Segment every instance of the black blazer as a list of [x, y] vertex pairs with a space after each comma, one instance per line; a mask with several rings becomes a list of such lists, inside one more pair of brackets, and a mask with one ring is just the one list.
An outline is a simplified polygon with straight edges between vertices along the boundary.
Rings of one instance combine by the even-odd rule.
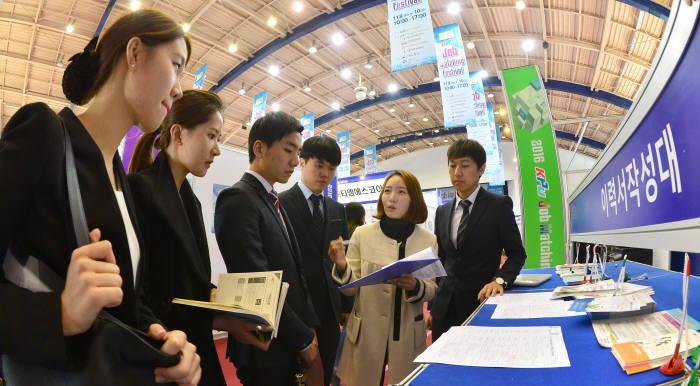
[[172, 304], [173, 297], [209, 301], [212, 285], [210, 281], [211, 269], [208, 247], [200, 203], [186, 179], [178, 192], [165, 152], [161, 151], [151, 167], [127, 176], [134, 195], [135, 208], [142, 230], [149, 260], [143, 275], [143, 286], [145, 302], [168, 328], [182, 330], [196, 347], [201, 358], [202, 376], [201, 385], [225, 384], [212, 336], [212, 316], [209, 312]]
[[[278, 334], [266, 353], [254, 348], [242, 345], [241, 351], [246, 350], [250, 354], [247, 361], [239, 354], [237, 366], [267, 367], [296, 361], [296, 353], [313, 340], [311, 328], [319, 325], [319, 320], [313, 308], [304, 275], [302, 259], [291, 222], [284, 209], [279, 206], [285, 221], [284, 225], [263, 185], [252, 174], [246, 173], [237, 183], [221, 192], [217, 199], [215, 213], [215, 234], [225, 263], [229, 272], [249, 272], [279, 270], [283, 270], [283, 280], [290, 285], [281, 318]], [[236, 358], [232, 351], [233, 343], [229, 338], [229, 354]]]
[[[0, 259], [3, 263], [9, 246], [15, 256], [36, 256], [65, 278], [72, 251], [77, 247], [70, 215], [67, 191], [62, 127], [59, 119], [63, 120], [71, 138], [85, 213], [89, 229], [100, 228], [103, 240], [110, 240], [123, 281], [123, 300], [120, 306], [110, 309], [111, 313], [126, 323], [147, 330], [148, 325], [156, 321], [151, 312], [143, 306], [137, 296], [142, 282], [142, 273], [146, 258], [142, 252], [135, 286], [127, 238], [120, 210], [106, 170], [101, 152], [84, 127], [70, 109], [63, 109], [58, 117], [45, 103], [34, 103], [21, 108], [7, 123], [0, 140]], [[59, 293], [32, 293], [5, 280], [3, 271], [0, 287], [0, 352], [25, 361], [51, 367], [65, 368], [79, 359], [89, 341], [89, 333], [67, 338], [62, 334], [61, 302]], [[133, 226], [139, 238], [140, 250], [144, 251], [131, 194], [119, 155], [115, 154], [113, 161], [114, 171], [123, 191]]]
[[[437, 208], [435, 226], [438, 245], [438, 253], [447, 273], [447, 277], [441, 278], [436, 295], [431, 304], [431, 315], [439, 318], [449, 311], [450, 301], [454, 296], [454, 306], [461, 301], [473, 302], [481, 288], [497, 276], [503, 278], [510, 286], [525, 262], [526, 255], [512, 209], [512, 201], [510, 197], [492, 193], [480, 187], [476, 199], [468, 219], [466, 231], [467, 235], [462, 245], [455, 248], [450, 237], [452, 216], [456, 199]], [[508, 259], [500, 270], [501, 253], [504, 248]]]
[[[344, 295], [338, 290], [331, 276], [332, 263], [328, 255], [329, 243], [341, 236], [345, 240], [349, 239], [344, 206], [331, 198], [325, 197], [323, 201], [324, 224], [322, 236], [317, 233], [313, 226], [312, 214], [302, 191], [297, 183], [291, 188], [279, 194], [279, 198], [282, 205], [289, 216], [296, 235], [299, 246], [302, 253], [307, 282], [311, 290], [311, 297], [317, 313], [324, 312], [333, 312], [338, 323], [340, 322], [340, 313], [344, 302], [351, 302], [353, 298]], [[323, 310], [330, 304], [329, 310]]]

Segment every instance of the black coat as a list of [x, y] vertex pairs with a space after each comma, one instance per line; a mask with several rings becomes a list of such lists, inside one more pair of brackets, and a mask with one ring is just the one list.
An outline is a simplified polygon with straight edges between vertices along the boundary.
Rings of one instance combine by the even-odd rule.
[[[465, 229], [467, 235], [462, 245], [455, 248], [450, 237], [452, 215], [455, 207], [456, 199], [439, 207], [436, 212], [435, 229], [438, 245], [438, 254], [447, 273], [447, 277], [440, 278], [437, 293], [431, 304], [431, 314], [436, 318], [440, 318], [449, 312], [459, 311], [466, 304], [477, 304], [476, 297], [483, 286], [490, 282], [496, 277], [501, 277], [511, 286], [525, 261], [526, 255], [512, 209], [512, 201], [510, 197], [492, 193], [480, 187]], [[499, 269], [502, 249], [506, 252], [508, 258], [503, 267]], [[471, 310], [467, 314], [462, 316], [467, 317]]]
[[218, 244], [228, 271], [233, 272], [253, 272], [279, 270], [283, 270], [283, 281], [290, 285], [281, 318], [277, 337], [272, 342], [268, 351], [264, 352], [252, 347], [240, 345], [236, 353], [232, 352], [234, 342], [229, 338], [229, 356], [233, 357], [237, 366], [246, 366], [255, 368], [296, 363], [296, 353], [313, 340], [312, 328], [320, 323], [313, 308], [303, 269], [302, 258], [290, 220], [286, 215], [284, 208], [280, 207], [284, 220], [284, 225], [263, 185], [252, 174], [246, 173], [237, 183], [221, 192], [217, 199], [215, 213], [215, 231]]
[[[0, 139], [0, 259], [3, 263], [9, 246], [16, 256], [29, 255], [39, 258], [65, 279], [72, 251], [77, 247], [70, 215], [67, 191], [62, 127], [58, 116], [44, 103], [34, 103], [21, 108], [8, 122]], [[89, 230], [97, 228], [101, 229], [102, 240], [110, 240], [123, 281], [123, 300], [120, 306], [108, 310], [127, 324], [147, 330], [149, 324], [157, 321], [136, 295], [142, 284], [142, 272], [148, 258], [142, 253], [134, 287], [134, 274], [123, 220], [100, 150], [73, 112], [66, 108], [59, 115], [67, 127], [74, 150], [76, 168]], [[85, 350], [90, 333], [64, 338], [62, 329], [60, 293], [33, 293], [0, 278], [0, 353], [11, 355], [21, 360], [46, 366], [64, 368], [70, 366]], [[134, 229], [139, 234], [132, 197], [119, 155], [115, 154], [113, 161], [114, 176], [120, 181]], [[139, 235], [140, 250], [145, 250]]]
[[[311, 289], [311, 297], [317, 313], [324, 311], [333, 312], [337, 322], [340, 323], [340, 314], [345, 303], [352, 303], [353, 298], [343, 295], [338, 289], [331, 276], [331, 272], [333, 264], [328, 255], [330, 241], [335, 240], [340, 236], [345, 240], [349, 240], [348, 230], [344, 206], [336, 201], [327, 197], [323, 200], [324, 207], [323, 211], [324, 215], [323, 234], [319, 235], [313, 225], [312, 214], [302, 191], [297, 183], [291, 188], [279, 194], [279, 198], [281, 203], [291, 220], [303, 258], [307, 282]], [[329, 304], [330, 310], [325, 309]]]
[[201, 358], [202, 376], [201, 385], [226, 385], [219, 362], [212, 336], [212, 313], [172, 304], [173, 297], [209, 301], [211, 287], [211, 265], [200, 203], [186, 179], [178, 192], [165, 152], [160, 152], [151, 167], [128, 176], [133, 193], [139, 223], [142, 227], [149, 263], [144, 273], [144, 300], [160, 320], [171, 329], [183, 330], [187, 335], [188, 340], [195, 345]]

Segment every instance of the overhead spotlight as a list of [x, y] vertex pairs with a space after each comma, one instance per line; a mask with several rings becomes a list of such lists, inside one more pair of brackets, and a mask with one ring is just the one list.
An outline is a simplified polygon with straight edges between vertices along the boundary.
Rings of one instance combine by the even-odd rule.
[[350, 69], [348, 68], [343, 68], [340, 73], [341, 77], [344, 79], [349, 79], [352, 75], [352, 73]]
[[546, 50], [549, 48], [549, 44], [546, 40], [542, 42], [542, 47], [545, 51]]
[[425, 122], [427, 122], [429, 119], [426, 117], [424, 117], [423, 120]]
[[504, 108], [500, 108], [499, 111], [500, 115], [506, 115], [506, 110]]
[[438, 81], [440, 80], [437, 68], [435, 71], [434, 69], [434, 76], [433, 81], [437, 82]]
[[398, 89], [398, 85], [394, 83], [390, 83], [387, 88], [389, 92], [393, 93], [397, 91]]
[[310, 86], [310, 82], [308, 80], [306, 81], [305, 82], [304, 87], [304, 91], [306, 92], [310, 92], [311, 90]]
[[331, 106], [333, 110], [337, 110], [336, 111], [340, 109], [340, 103], [336, 101], [335, 101], [333, 102], [332, 102]]
[[409, 97], [409, 102], [408, 107], [411, 108], [415, 107], [415, 104], [413, 102], [412, 97]]
[[429, 142], [427, 143], [431, 146], [435, 144], [433, 142]]
[[273, 16], [272, 15], [268, 18], [267, 22], [268, 26], [273, 27], [277, 24], [277, 19]]
[[316, 40], [313, 40], [311, 45], [308, 50], [310, 52], [308, 53], [315, 54], [317, 51], [316, 44]]
[[517, 157], [514, 157], [513, 160], [513, 162], [517, 162], [518, 161]]
[[362, 121], [361, 120], [360, 112], [358, 111], [356, 115], [355, 121], [358, 122]]
[[238, 92], [240, 95], [244, 95], [246, 93], [245, 86], [244, 82], [242, 82], [241, 87], [238, 91]]
[[371, 85], [370, 88], [370, 90], [368, 94], [371, 98], [372, 97], [376, 95], [376, 92], [373, 85]]
[[504, 131], [506, 134], [510, 133], [510, 128], [507, 126], [505, 126]]
[[469, 49], [473, 49], [475, 48], [475, 44], [471, 39], [467, 41], [466, 46]]
[[423, 132], [417, 132], [416, 135], [418, 136], [422, 136]]
[[459, 13], [461, 9], [461, 8], [458, 2], [454, 1], [448, 4], [447, 10], [450, 14], [454, 14], [455, 15]]
[[476, 75], [477, 77], [482, 79], [487, 77], [488, 76], [488, 72], [484, 70], [480, 70]]
[[527, 52], [534, 50], [535, 44], [534, 40], [530, 39], [527, 39], [523, 41], [522, 46], [523, 50]]
[[191, 25], [188, 23], [183, 23], [182, 26], [182, 30], [185, 32], [189, 32], [191, 28]]
[[367, 58], [367, 61], [365, 65], [363, 66], [367, 69], [369, 69], [373, 68], [373, 64], [371, 62], [371, 58], [369, 55]]
[[490, 93], [486, 96], [489, 98], [493, 98], [494, 96], [494, 94], [492, 93]]
[[407, 149], [408, 148], [404, 146], [403, 145], [402, 150], [406, 151]]
[[279, 103], [276, 102], [271, 105], [272, 110], [276, 112], [280, 110], [280, 106]]
[[67, 33], [72, 33], [74, 32], [74, 28], [75, 20], [74, 21], [66, 26], [66, 29], [65, 29]]
[[375, 133], [379, 133], [381, 131], [379, 129], [375, 129], [374, 131]]
[[303, 3], [300, 1], [295, 1], [292, 6], [292, 10], [297, 13], [302, 11], [304, 7]]
[[328, 129], [327, 128], [326, 133], [330, 133], [331, 131], [332, 130]]
[[273, 76], [275, 76], [279, 75], [280, 70], [278, 66], [276, 65], [271, 65], [268, 69], [268, 73]]
[[440, 131], [440, 129], [434, 129], [434, 133], [439, 133]]
[[228, 48], [229, 52], [233, 53], [237, 51], [238, 47], [237, 46], [237, 42], [234, 42], [230, 44]]
[[517, 10], [521, 10], [521, 11], [525, 9], [526, 7], [526, 3], [524, 1], [520, 0], [521, 1], [516, 1], [515, 6]]
[[394, 108], [393, 106], [389, 108], [389, 112], [394, 113], [396, 111], [395, 106]]
[[444, 139], [444, 140], [442, 141], [446, 143], [450, 141], [448, 139]]
[[135, 1], [131, 1], [130, 5], [130, 9], [133, 11], [138, 11], [136, 10], [140, 9], [141, 5], [140, 1], [133, 0]]
[[64, 65], [63, 61], [65, 56], [63, 53], [59, 59], [56, 64], [58, 66], [56, 67], [60, 67], [63, 68], [64, 66]]
[[391, 138], [390, 141], [391, 143], [392, 141], [392, 143], [396, 141], [396, 139], [395, 138]]
[[377, 154], [378, 157], [382, 157], [382, 154]]
[[342, 33], [338, 32], [335, 32], [332, 36], [331, 41], [336, 45], [341, 45], [344, 41], [345, 39]]

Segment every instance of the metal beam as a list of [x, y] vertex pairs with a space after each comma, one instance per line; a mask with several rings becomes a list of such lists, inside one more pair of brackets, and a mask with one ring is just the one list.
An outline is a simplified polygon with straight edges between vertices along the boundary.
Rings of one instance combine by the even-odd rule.
[[670, 10], [650, 0], [616, 0], [622, 3], [632, 6], [659, 18], [667, 22], [670, 14]]
[[611, 19], [614, 8], [614, 0], [608, 0], [607, 9], [605, 20], [603, 26], [603, 32], [599, 49], [595, 68], [590, 88], [594, 91], [599, 75], [599, 71], [602, 66], [605, 54], [608, 36], [612, 27], [611, 23]]
[[98, 26], [93, 36], [93, 38], [99, 36], [107, 20], [111, 13], [112, 9], [114, 6], [116, 2], [116, 0], [110, 0], [98, 24]]
[[620, 120], [625, 117], [624, 113], [619, 115], [599, 116], [592, 116], [576, 118], [564, 119], [560, 120], [552, 121], [552, 124], [559, 125], [586, 122], [606, 121], [611, 120]]

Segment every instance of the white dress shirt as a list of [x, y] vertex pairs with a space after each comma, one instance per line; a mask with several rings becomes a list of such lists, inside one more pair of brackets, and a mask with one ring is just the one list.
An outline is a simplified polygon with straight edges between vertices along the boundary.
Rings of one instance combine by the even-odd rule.
[[[463, 213], [463, 209], [460, 203], [463, 199], [456, 195], [455, 200], [456, 200], [453, 215], [451, 221], [451, 227], [450, 238], [456, 249], [457, 247], [457, 235], [460, 221]], [[479, 191], [481, 187], [477, 187], [466, 199], [471, 202], [468, 215], [473, 210], [476, 198]]]

